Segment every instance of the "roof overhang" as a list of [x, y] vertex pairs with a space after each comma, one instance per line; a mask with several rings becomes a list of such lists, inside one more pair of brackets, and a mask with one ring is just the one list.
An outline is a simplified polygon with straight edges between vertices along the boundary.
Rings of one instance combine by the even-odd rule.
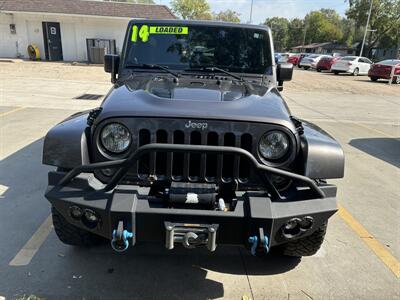
[[56, 13], [43, 12], [39, 12], [19, 11], [11, 11], [1, 10], [0, 13], [11, 14], [19, 14], [40, 15], [59, 16], [76, 17], [93, 18], [102, 19], [123, 20], [129, 21], [130, 20], [134, 19], [141, 20], [145, 18], [142, 18], [122, 17], [108, 16], [94, 15], [76, 14]]

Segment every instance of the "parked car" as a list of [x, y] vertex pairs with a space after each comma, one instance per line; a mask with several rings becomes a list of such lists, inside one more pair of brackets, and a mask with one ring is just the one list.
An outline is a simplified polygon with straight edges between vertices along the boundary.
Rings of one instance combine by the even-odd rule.
[[276, 64], [280, 62], [278, 61], [280, 61], [282, 57], [281, 53], [279, 53], [275, 52], [274, 56], [275, 62]]
[[333, 64], [342, 58], [339, 56], [331, 57], [325, 56], [327, 57], [322, 57], [316, 65], [316, 70], [319, 72], [323, 71], [321, 70], [326, 70], [330, 71]]
[[286, 63], [288, 60], [290, 56], [290, 54], [288, 53], [280, 53], [281, 56], [280, 57], [278, 61], [278, 63]]
[[300, 56], [300, 54], [297, 54], [290, 56], [287, 61], [287, 63], [290, 63], [296, 66], [299, 62], [301, 54]]
[[328, 55], [321, 55], [321, 56], [315, 59], [314, 60], [311, 64], [311, 68], [314, 69], [318, 68], [317, 67], [317, 65], [321, 59], [327, 58], [329, 59], [333, 58], [332, 56]]
[[398, 75], [393, 78], [393, 82], [400, 84], [400, 60], [390, 59], [392, 60], [384, 60], [377, 63], [373, 64], [369, 70], [368, 75], [372, 81], [376, 81], [379, 79], [385, 79], [390, 80], [392, 70], [394, 67], [394, 75]]
[[306, 53], [302, 53], [301, 55], [300, 53], [298, 64], [297, 66], [300, 68], [302, 67], [301, 64], [302, 60], [307, 57], [311, 55], [312, 54]]
[[[135, 20], [129, 22], [123, 48], [124, 55], [107, 54], [104, 58], [104, 69], [111, 74], [112, 87], [99, 108], [74, 114], [50, 130], [44, 139], [43, 163], [55, 167], [49, 172], [46, 196], [51, 204], [54, 229], [61, 241], [69, 245], [82, 246], [95, 245], [104, 238], [110, 240], [112, 248], [118, 252], [126, 251], [129, 246], [144, 242], [162, 242], [170, 251], [177, 243], [186, 248], [204, 247], [214, 252], [218, 244], [247, 246], [253, 255], [267, 253], [271, 248], [284, 255], [300, 257], [315, 254], [323, 242], [329, 218], [337, 211], [336, 185], [327, 183], [327, 179], [342, 178], [344, 173], [344, 156], [342, 148], [334, 138], [317, 126], [292, 115], [284, 99], [279, 93], [284, 81], [291, 80], [294, 66], [290, 64], [274, 64], [270, 30], [263, 26], [177, 20]], [[169, 51], [180, 47], [205, 51]], [[218, 42], [223, 34], [225, 43]], [[251, 40], [252, 47], [246, 47]], [[235, 49], [243, 49], [239, 54]]]
[[336, 75], [340, 73], [349, 73], [355, 75], [353, 76], [363, 75], [367, 75], [369, 70], [372, 63], [369, 59], [365, 57], [349, 56], [345, 56], [332, 65], [331, 70], [331, 71]]
[[302, 59], [301, 63], [301, 67], [302, 67], [306, 70], [312, 67], [312, 65], [313, 63], [315, 67], [315, 64], [325, 55], [317, 54], [313, 54], [309, 56]]

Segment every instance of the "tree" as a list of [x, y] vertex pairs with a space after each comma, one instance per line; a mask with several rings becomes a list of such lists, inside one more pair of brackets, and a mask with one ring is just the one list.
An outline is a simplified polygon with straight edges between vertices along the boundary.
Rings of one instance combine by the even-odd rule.
[[328, 9], [322, 9], [318, 11], [313, 11], [306, 15], [305, 19], [306, 35], [305, 43], [323, 42], [332, 41], [340, 41], [343, 37], [343, 33], [340, 27], [340, 17], [334, 10]]
[[208, 20], [212, 19], [212, 14], [210, 10], [210, 6], [206, 0], [172, 0], [171, 3], [172, 11], [183, 19], [192, 20]]
[[222, 11], [218, 13], [214, 13], [214, 19], [220, 21], [230, 22], [239, 23], [240, 21], [240, 17], [239, 19], [240, 14], [232, 10], [228, 9], [229, 10]]
[[267, 18], [264, 23], [264, 24], [269, 26], [271, 29], [273, 37], [274, 45], [276, 51], [283, 51], [287, 48], [288, 44], [289, 28], [289, 22], [286, 18], [278, 17], [274, 17], [270, 18]]
[[355, 32], [364, 32], [370, 6], [370, 1], [372, 1], [372, 9], [370, 18], [369, 29], [376, 30], [370, 33], [369, 31], [364, 54], [368, 54], [373, 47], [380, 46], [386, 48], [396, 47], [400, 41], [398, 28], [400, 27], [400, 0], [349, 0], [349, 8], [346, 12], [346, 16], [350, 19], [354, 20], [355, 24]]
[[290, 20], [288, 28], [288, 38], [287, 47], [290, 48], [297, 46], [302, 45], [303, 41], [304, 31], [304, 22], [303, 20], [298, 18], [293, 18], [295, 19]]

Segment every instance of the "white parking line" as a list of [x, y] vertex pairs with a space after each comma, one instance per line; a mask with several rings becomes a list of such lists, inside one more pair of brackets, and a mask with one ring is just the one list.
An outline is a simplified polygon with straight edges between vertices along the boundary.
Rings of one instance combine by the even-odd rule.
[[52, 229], [53, 228], [51, 214], [46, 219], [33, 235], [24, 246], [10, 262], [9, 265], [12, 266], [23, 266], [28, 265], [34, 256], [48, 236]]
[[[8, 187], [1, 184], [0, 185], [0, 199], [3, 198], [4, 198], [4, 194], [8, 189]], [[0, 299], [1, 300], [1, 297]]]

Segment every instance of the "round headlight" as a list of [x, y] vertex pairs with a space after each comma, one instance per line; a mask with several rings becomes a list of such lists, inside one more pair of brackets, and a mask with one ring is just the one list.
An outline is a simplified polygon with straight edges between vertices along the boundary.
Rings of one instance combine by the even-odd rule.
[[278, 130], [274, 130], [264, 134], [259, 143], [259, 151], [263, 158], [270, 160], [277, 160], [285, 156], [289, 149], [289, 144], [290, 144], [288, 136], [284, 133]]
[[130, 145], [131, 141], [131, 136], [129, 130], [124, 126], [120, 124], [116, 123], [112, 123], [107, 125], [102, 129], [101, 134], [101, 142], [105, 149], [111, 152], [116, 153], [121, 153], [128, 149]]

